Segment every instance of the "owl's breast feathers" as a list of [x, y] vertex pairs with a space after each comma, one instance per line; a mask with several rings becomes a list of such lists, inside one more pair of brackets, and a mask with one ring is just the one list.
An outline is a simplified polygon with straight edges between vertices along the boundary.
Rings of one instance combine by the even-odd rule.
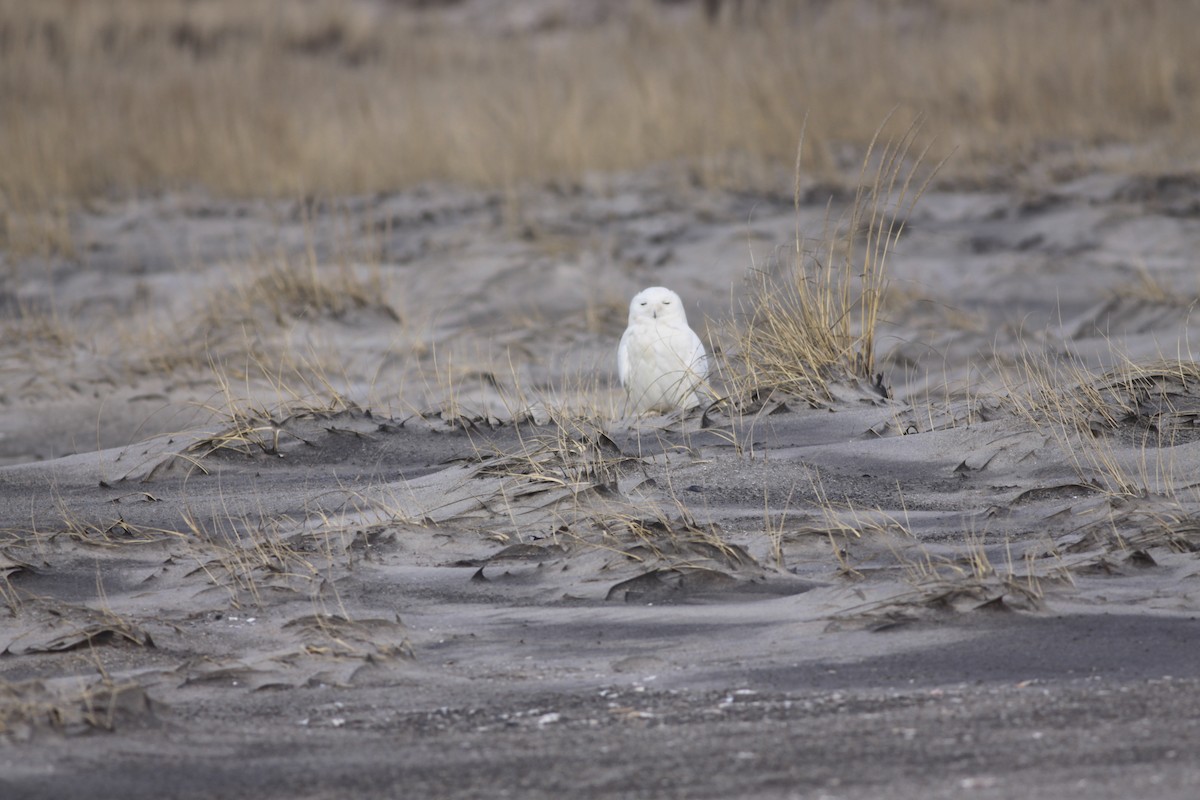
[[648, 318], [634, 321], [623, 334], [618, 353], [618, 368], [621, 381], [637, 411], [668, 411], [677, 408], [691, 408], [701, 403], [695, 389], [707, 375], [707, 360], [705, 350], [699, 338], [686, 324], [674, 324], [669, 320]]

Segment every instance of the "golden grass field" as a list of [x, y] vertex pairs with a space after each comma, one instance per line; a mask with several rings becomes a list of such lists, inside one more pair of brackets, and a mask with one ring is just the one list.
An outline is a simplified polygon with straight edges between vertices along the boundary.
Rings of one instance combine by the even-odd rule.
[[942, 177], [986, 182], [1016, 176], [1035, 154], [1059, 150], [1089, 159], [1095, 146], [1129, 145], [1128, 164], [1157, 164], [1182, 154], [1194, 158], [1200, 113], [1200, 54], [1194, 42], [1196, 11], [1189, 3], [1164, 0], [1063, 0], [1056, 3], [939, 1], [854, 3], [778, 2], [711, 24], [700, 13], [636, 2], [615, 4], [609, 22], [528, 30], [453, 22], [384, 2], [184, 0], [3, 0], [0, 11], [0, 214], [10, 215], [104, 197], [192, 187], [241, 196], [326, 195], [390, 190], [438, 179], [500, 189], [525, 181], [576, 180], [587, 173], [675, 162], [706, 185], [764, 188], [790, 169], [802, 120], [808, 117], [808, 172], [830, 178], [853, 166], [882, 118], [895, 107], [902, 116], [924, 115], [941, 154], [958, 149]]

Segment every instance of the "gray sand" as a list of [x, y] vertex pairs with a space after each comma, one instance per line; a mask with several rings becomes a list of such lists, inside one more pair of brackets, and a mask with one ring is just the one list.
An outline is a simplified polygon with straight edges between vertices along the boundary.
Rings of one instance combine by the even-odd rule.
[[[320, 208], [309, 222], [285, 204], [218, 202], [187, 195], [100, 208], [74, 220], [85, 247], [76, 257], [8, 263], [4, 295], [68, 321], [74, 341], [8, 337], [0, 386], [0, 732], [0, 797], [393, 797], [1196, 797], [1200, 670], [1196, 386], [1166, 374], [1144, 385], [1140, 412], [1067, 439], [1013, 411], [1008, 381], [1023, 352], [1072, 354], [1095, 369], [1186, 356], [1200, 232], [1193, 179], [1092, 174], [1032, 191], [934, 191], [922, 200], [888, 269], [896, 293], [882, 329], [879, 363], [892, 398], [846, 381], [822, 407], [778, 394], [734, 411], [632, 420], [622, 416], [612, 356], [628, 297], [644, 285], [669, 285], [684, 297], [692, 325], [714, 339], [741, 297], [749, 264], [769, 264], [795, 230], [791, 201], [685, 188], [647, 173], [523, 196], [516, 225], [498, 196], [436, 187]], [[272, 254], [302, 265], [306, 236], [324, 278], [375, 289], [360, 303], [314, 307], [292, 300], [237, 306]], [[802, 228], [820, 233], [826, 199], [813, 195], [801, 210]], [[282, 378], [272, 385], [249, 367], [248, 350]], [[1137, 490], [1113, 491], [1112, 474], [1126, 475]], [[247, 411], [234, 438], [228, 413]]]

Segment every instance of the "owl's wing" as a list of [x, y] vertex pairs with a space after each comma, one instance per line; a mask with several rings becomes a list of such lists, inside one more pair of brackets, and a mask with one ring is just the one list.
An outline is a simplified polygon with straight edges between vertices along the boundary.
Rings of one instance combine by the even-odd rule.
[[622, 337], [619, 344], [617, 356], [618, 374], [621, 385], [626, 387], [630, 370], [630, 356], [629, 352], [630, 346], [629, 342], [631, 329], [627, 328]]
[[693, 373], [701, 380], [707, 379], [708, 369], [708, 361], [705, 349], [703, 343], [695, 332], [689, 329], [691, 336], [691, 342], [690, 344], [691, 354], [688, 360], [688, 364]]

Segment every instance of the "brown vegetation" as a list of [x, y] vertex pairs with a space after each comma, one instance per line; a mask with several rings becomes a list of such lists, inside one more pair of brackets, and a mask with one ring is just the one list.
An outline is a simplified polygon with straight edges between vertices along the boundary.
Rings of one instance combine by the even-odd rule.
[[[742, 395], [777, 388], [796, 394], [816, 405], [831, 398], [829, 381], [848, 378], [879, 382], [875, 370], [875, 343], [879, 313], [887, 286], [886, 260], [902, 233], [906, 218], [933, 175], [916, 176], [924, 155], [910, 152], [919, 128], [915, 125], [876, 155], [878, 132], [868, 146], [854, 200], [842, 219], [827, 222], [822, 239], [809, 242], [797, 229], [794, 251], [779, 264], [759, 273], [750, 290], [743, 319], [734, 325], [733, 336], [744, 369], [733, 380]], [[801, 167], [797, 156], [795, 202], [799, 216]], [[887, 391], [878, 383], [875, 389], [885, 396]]]
[[450, 23], [436, 12], [414, 12], [396, 4], [122, 0], [95, 3], [0, 1], [0, 223], [22, 228], [19, 212], [100, 195], [199, 185], [216, 192], [253, 195], [373, 191], [439, 178], [493, 187], [675, 160], [704, 182], [760, 185], [790, 163], [802, 121], [809, 114], [807, 170], [816, 177], [853, 167], [888, 109], [925, 114], [940, 143], [959, 148], [950, 177], [1005, 170], [1037, 148], [1120, 143], [1182, 144], [1193, 140], [1200, 89], [1200, 53], [1194, 45], [1197, 14], [1188, 2], [1075, 1], [1055, 3], [779, 3], [713, 26], [700, 12], [631, 4], [600, 23], [525, 34]]

